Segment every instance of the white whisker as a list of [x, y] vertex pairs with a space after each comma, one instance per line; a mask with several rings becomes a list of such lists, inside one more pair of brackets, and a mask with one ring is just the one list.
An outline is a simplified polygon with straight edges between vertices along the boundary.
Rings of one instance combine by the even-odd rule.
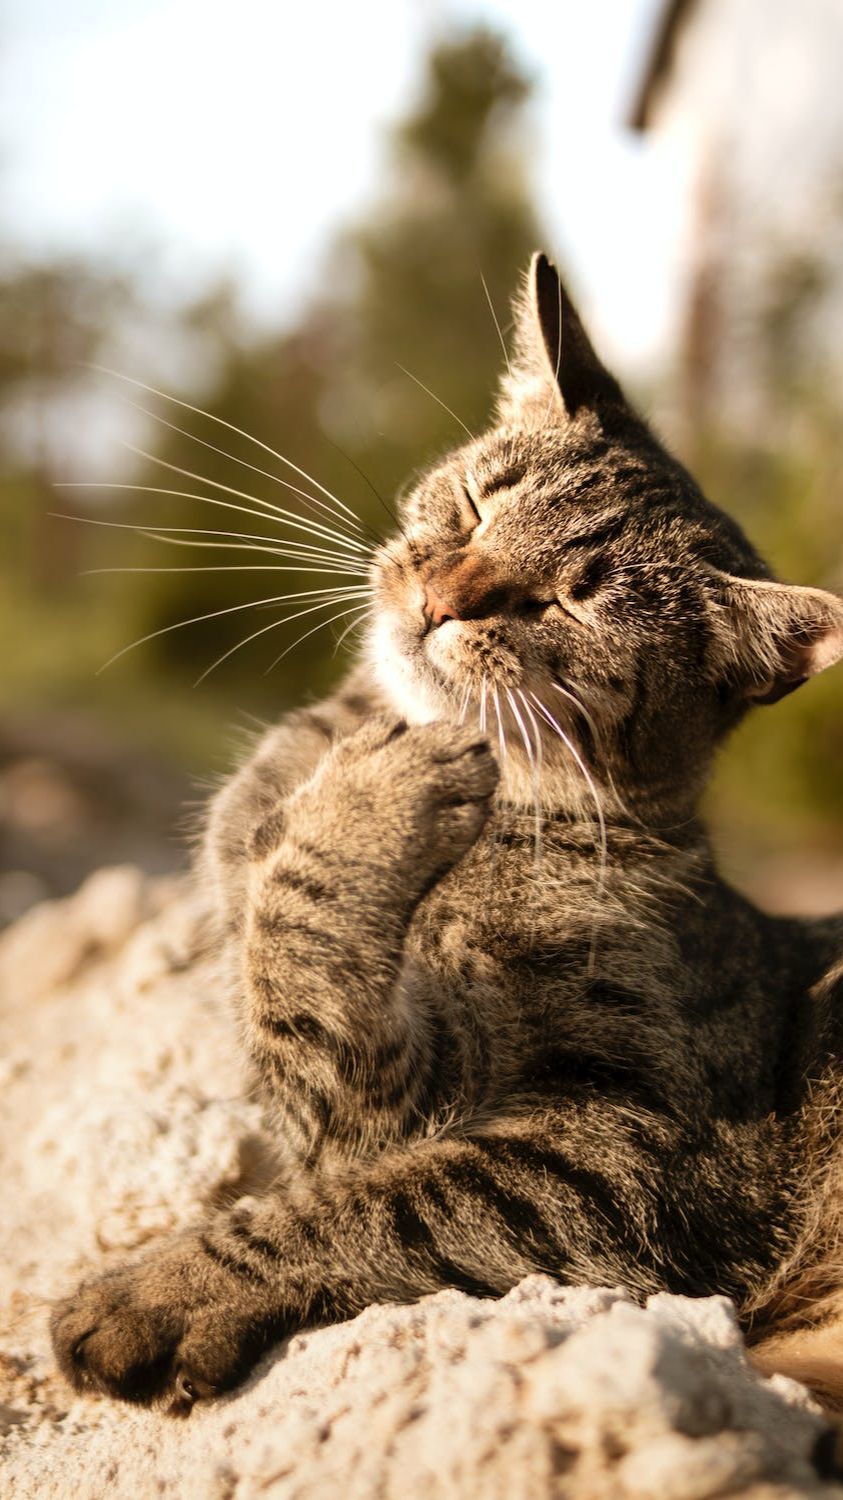
[[[228, 572], [277, 571], [288, 573], [312, 573], [316, 571], [328, 571], [317, 569], [311, 565], [290, 565], [270, 563], [256, 565], [238, 564], [171, 566], [110, 566], [82, 570], [79, 576], [90, 576], [108, 574], [211, 573]], [[330, 569], [332, 576], [341, 576], [345, 573], [352, 577], [365, 576], [357, 569]]]
[[536, 826], [535, 849], [536, 860], [538, 861], [539, 853], [541, 825], [540, 796], [535, 756], [532, 742], [530, 738], [511, 689], [506, 686], [505, 691], [514, 717], [523, 741], [527, 755], [534, 801]]
[[518, 710], [513, 693], [509, 687], [505, 687], [505, 692], [524, 744], [531, 770], [534, 771], [535, 763], [532, 745], [522, 718]]
[[[567, 699], [572, 702], [588, 726], [595, 744], [599, 746], [601, 738], [601, 733], [594, 719], [579, 696], [563, 686], [558, 680], [553, 679], [550, 684], [554, 689]], [[606, 768], [605, 773], [613, 795], [621, 812], [632, 821], [640, 821], [637, 817], [626, 805], [619, 792], [610, 770]]]
[[481, 732], [485, 734], [487, 726], [487, 679], [484, 674], [481, 684], [481, 694], [478, 715], [478, 721]]
[[[282, 537], [269, 537], [259, 534], [204, 528], [158, 526], [154, 523], [123, 523], [93, 517], [62, 513], [49, 512], [50, 517], [96, 526], [127, 530], [148, 538], [165, 542], [171, 545], [194, 546], [230, 546], [226, 543], [196, 542], [182, 539], [195, 536], [233, 538], [249, 546], [250, 550], [280, 552], [280, 548], [315, 553], [317, 549], [313, 545]], [[332, 557], [344, 562], [348, 560], [343, 556], [319, 548], [325, 557]], [[256, 543], [268, 543], [266, 547], [255, 546]]]
[[[174, 630], [247, 609], [286, 602], [295, 597], [303, 597], [307, 595], [279, 595], [256, 601], [248, 601], [216, 610], [162, 627], [153, 631], [122, 648], [106, 661], [97, 671], [98, 675], [131, 650]], [[345, 591], [340, 589], [307, 591], [309, 595], [341, 593]]]
[[512, 370], [507, 348], [501, 328], [485, 277], [481, 270], [480, 278], [501, 346], [503, 353], [508, 373], [512, 377]]
[[[368, 570], [363, 561], [337, 554], [284, 538], [279, 539], [262, 537], [245, 533], [184, 528], [186, 536], [180, 535], [182, 528], [162, 528], [160, 532], [148, 526], [108, 521], [97, 518], [49, 513], [55, 517], [108, 528], [128, 530], [139, 536], [174, 546], [217, 549], [226, 551], [243, 550], [253, 554], [257, 552], [292, 560], [309, 566], [285, 571], [323, 572], [339, 576], [347, 575], [368, 578]], [[86, 570], [83, 574], [129, 571], [191, 571], [189, 569], [109, 567]], [[243, 541], [195, 541], [194, 536], [239, 537]]]
[[325, 620], [320, 622], [297, 638], [294, 642], [278, 655], [266, 670], [265, 676], [291, 651], [317, 631], [331, 624], [353, 612], [359, 606], [354, 606], [346, 610], [341, 611]]
[[585, 721], [595, 741], [599, 742], [599, 732], [594, 720], [579, 697], [565, 687], [555, 679], [551, 679], [551, 686], [574, 705]]
[[[357, 574], [362, 577], [369, 577], [369, 566], [364, 560], [332, 552], [327, 549], [283, 537], [278, 539], [254, 537], [244, 533], [229, 533], [244, 538], [242, 542], [204, 542], [191, 540], [193, 535], [215, 535], [210, 531], [206, 533], [190, 528], [185, 528], [186, 537], [163, 534], [150, 526], [132, 528], [140, 535], [152, 540], [160, 541], [168, 545], [226, 550], [242, 550], [254, 552], [263, 552], [301, 562], [307, 562], [318, 565], [317, 571], [339, 571]], [[164, 532], [171, 531], [178, 532], [180, 528], [163, 528]], [[256, 542], [269, 544], [255, 546]]]
[[330, 607], [351, 597], [347, 592], [319, 602], [290, 615], [286, 614], [253, 632], [220, 655], [195, 681], [194, 687], [198, 687], [214, 670], [244, 646], [272, 630], [318, 610]]
[[502, 763], [507, 757], [506, 740], [504, 731], [497, 686], [493, 681], [492, 686], [498, 729], [498, 734]]
[[[264, 507], [264, 511], [256, 514], [269, 514], [284, 520], [288, 524], [292, 523], [305, 529], [301, 517], [283, 507], [209, 477], [182, 467], [129, 443], [124, 443], [124, 447], [137, 456], [171, 472], [207, 485], [216, 490]], [[371, 550], [366, 544], [346, 533], [327, 527], [320, 521], [309, 520], [308, 525], [312, 534], [322, 536], [343, 547], [367, 553]]]
[[[542, 715], [555, 731], [568, 750], [576, 764], [591, 794], [595, 807], [599, 829], [600, 841], [600, 858], [597, 889], [598, 904], [605, 892], [608, 857], [608, 843], [606, 827], [602, 804], [596, 785], [582, 757], [573, 742], [535, 693], [531, 691], [530, 695]], [[596, 953], [596, 921], [592, 933], [588, 967], [589, 977], [593, 976]]]
[[373, 611], [371, 605], [359, 606], [360, 618], [351, 622], [349, 625], [344, 628], [335, 645], [333, 655], [336, 655], [341, 646], [350, 632], [357, 627], [363, 624], [365, 620]]
[[343, 574], [367, 578], [370, 570], [361, 562], [357, 567], [354, 560], [283, 539], [282, 545], [255, 545], [247, 543], [200, 542], [161, 534], [146, 528], [133, 528], [143, 537], [170, 545], [190, 547], [201, 549], [216, 549], [229, 551], [242, 550], [252, 553], [259, 552], [310, 564], [310, 571]]
[[541, 731], [539, 724], [523, 690], [519, 688], [517, 691], [535, 734], [535, 753], [536, 757], [534, 798], [536, 827], [535, 832], [535, 847], [536, 863], [540, 863], [541, 855], [542, 818], [541, 807], [541, 785], [543, 761]]
[[[125, 404], [143, 414], [151, 420], [229, 460], [281, 486], [298, 495], [339, 523], [346, 525], [345, 514], [278, 476], [231, 453], [168, 420], [140, 403], [123, 398]], [[362, 534], [366, 529], [361, 521], [347, 507], [343, 507], [358, 531]]]
[[471, 441], [476, 441], [475, 436], [467, 426], [446, 403], [427, 386], [400, 363], [396, 362], [397, 367], [438, 404], [444, 410], [451, 416], [466, 433]]
[[197, 414], [238, 435], [269, 454], [311, 484], [329, 499], [333, 501], [355, 521], [359, 523], [358, 519], [350, 509], [324, 486], [292, 461], [272, 448], [266, 443], [227, 420], [125, 374], [95, 363], [89, 367], [123, 381], [162, 399]]
[[[106, 481], [80, 482], [75, 481], [57, 483], [57, 488], [101, 489], [158, 495], [194, 500], [217, 507], [255, 517], [264, 523], [271, 518], [265, 511], [257, 510], [211, 496], [166, 487], [124, 482], [113, 483]], [[324, 541], [324, 536], [317, 533], [312, 522], [291, 518], [285, 520], [279, 517], [276, 523], [291, 526], [316, 539], [314, 546]], [[181, 527], [172, 529], [186, 533], [192, 528]], [[104, 524], [119, 525], [123, 523], [92, 522], [90, 524]], [[282, 535], [275, 539], [280, 543], [285, 540]], [[163, 531], [167, 528], [156, 528]]]

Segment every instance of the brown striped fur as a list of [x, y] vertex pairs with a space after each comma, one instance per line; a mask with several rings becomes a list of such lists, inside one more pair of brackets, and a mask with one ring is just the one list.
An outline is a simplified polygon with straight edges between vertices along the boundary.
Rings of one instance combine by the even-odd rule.
[[226, 978], [285, 1165], [276, 1187], [84, 1286], [53, 1315], [56, 1355], [72, 1383], [138, 1402], [165, 1397], [178, 1411], [239, 1381], [268, 1344], [301, 1327], [349, 1316], [376, 1298], [412, 1299], [446, 1285], [492, 1297], [535, 1269], [569, 1280], [735, 1297], [762, 1362], [790, 1361], [835, 1401], [843, 1387], [836, 1329], [843, 1307], [839, 1122], [843, 921], [799, 922], [765, 917], [719, 880], [696, 808], [716, 747], [749, 707], [788, 692], [843, 653], [843, 605], [830, 593], [777, 583], [736, 525], [710, 503], [634, 412], [598, 359], [551, 265], [536, 257], [518, 307], [517, 347], [493, 427], [426, 473], [403, 503], [401, 534], [377, 549], [371, 566], [378, 607], [363, 659], [335, 696], [275, 727], [211, 804], [198, 874], [215, 914]]

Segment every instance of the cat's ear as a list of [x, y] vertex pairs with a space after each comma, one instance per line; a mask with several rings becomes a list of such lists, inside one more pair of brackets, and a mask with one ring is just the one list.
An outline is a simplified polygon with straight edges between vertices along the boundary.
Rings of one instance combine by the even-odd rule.
[[618, 405], [624, 399], [619, 385], [599, 360], [557, 271], [543, 253], [533, 255], [525, 282], [515, 301], [514, 355], [503, 378], [498, 406], [501, 421], [518, 420], [530, 423], [538, 414], [543, 422], [573, 418], [582, 408], [595, 409], [608, 402]]
[[843, 657], [843, 598], [819, 588], [787, 585], [767, 580], [749, 580], [718, 573], [720, 601], [725, 608], [719, 622], [725, 629], [729, 678], [747, 700], [756, 703], [774, 703]]

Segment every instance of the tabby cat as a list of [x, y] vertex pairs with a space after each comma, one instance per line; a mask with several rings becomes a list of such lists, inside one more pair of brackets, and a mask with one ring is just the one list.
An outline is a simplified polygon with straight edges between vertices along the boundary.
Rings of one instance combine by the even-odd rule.
[[445, 1286], [492, 1298], [534, 1271], [572, 1282], [733, 1297], [763, 1360], [809, 1376], [833, 1398], [837, 1312], [843, 1321], [838, 1103], [843, 1055], [843, 919], [803, 922], [764, 916], [719, 879], [696, 809], [716, 748], [752, 705], [771, 704], [843, 655], [843, 601], [823, 590], [777, 583], [736, 524], [712, 505], [636, 414], [597, 356], [551, 263], [536, 255], [516, 306], [515, 349], [491, 429], [436, 464], [402, 501], [400, 533], [376, 550], [371, 567], [376, 606], [362, 659], [332, 699], [286, 718], [210, 804], [198, 876], [215, 909], [221, 949], [257, 1083], [275, 1126], [284, 1168], [271, 1192], [238, 1202], [134, 1261], [87, 1282], [53, 1312], [56, 1357], [73, 1386], [181, 1411], [238, 1383], [267, 1348], [295, 1330], [348, 1318], [376, 1300], [413, 1300]]

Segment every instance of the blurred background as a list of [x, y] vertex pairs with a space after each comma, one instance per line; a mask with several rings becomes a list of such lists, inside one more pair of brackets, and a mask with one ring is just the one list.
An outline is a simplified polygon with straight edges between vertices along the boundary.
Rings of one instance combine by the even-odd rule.
[[[559, 0], [437, 0], [372, 0], [316, 7], [257, 0], [8, 0], [0, 9], [0, 924], [43, 897], [66, 892], [99, 863], [132, 860], [160, 872], [182, 862], [184, 813], [231, 764], [239, 738], [295, 702], [323, 693], [344, 669], [360, 631], [354, 552], [347, 574], [324, 491], [233, 430], [238, 427], [284, 455], [381, 533], [397, 487], [462, 432], [485, 421], [502, 355], [483, 281], [506, 334], [509, 296], [532, 248], [544, 245], [560, 264], [606, 359], [715, 500], [737, 515], [784, 579], [843, 589], [843, 121], [841, 0]], [[819, 912], [843, 906], [843, 679], [838, 671], [752, 718], [723, 753], [709, 805], [724, 868], [736, 883], [772, 908]], [[323, 531], [284, 530], [297, 552], [279, 586], [257, 546], [277, 532], [268, 501]], [[252, 604], [283, 589], [302, 595], [298, 605]]]

